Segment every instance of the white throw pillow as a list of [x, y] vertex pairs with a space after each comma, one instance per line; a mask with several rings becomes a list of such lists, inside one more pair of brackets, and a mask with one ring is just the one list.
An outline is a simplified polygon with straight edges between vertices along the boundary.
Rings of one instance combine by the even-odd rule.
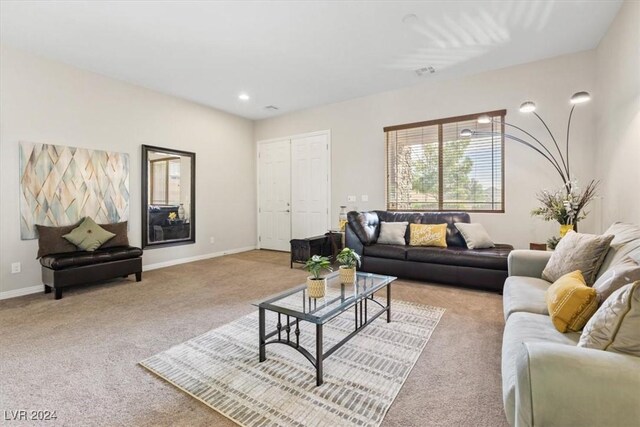
[[377, 244], [389, 244], [406, 245], [405, 236], [408, 222], [386, 222], [382, 221], [380, 227], [380, 234], [377, 240]]
[[496, 246], [482, 225], [478, 223], [455, 223], [454, 225], [462, 235], [466, 243], [468, 249], [492, 248]]

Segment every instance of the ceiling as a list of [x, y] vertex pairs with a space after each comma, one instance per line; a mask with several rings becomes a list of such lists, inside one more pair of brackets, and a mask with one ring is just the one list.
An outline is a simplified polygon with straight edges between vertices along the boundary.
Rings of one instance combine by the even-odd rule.
[[[3, 1], [0, 12], [0, 39], [2, 43], [105, 75], [253, 119], [260, 119], [307, 108], [445, 78], [462, 76], [596, 47], [621, 5], [621, 1], [388, 1], [384, 2], [328, 1], [246, 1], [224, 2], [188, 1]], [[415, 69], [433, 67], [436, 71], [418, 76]], [[251, 96], [247, 102], [237, 99], [241, 91]], [[264, 109], [269, 105], [278, 106], [278, 111]]]

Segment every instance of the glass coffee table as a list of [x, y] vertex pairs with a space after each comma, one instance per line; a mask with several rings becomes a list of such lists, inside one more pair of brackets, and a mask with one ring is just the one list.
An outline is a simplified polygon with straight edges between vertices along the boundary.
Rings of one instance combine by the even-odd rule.
[[[391, 322], [391, 284], [397, 277], [356, 272], [356, 284], [350, 285], [341, 284], [339, 274], [335, 272], [327, 276], [327, 288], [325, 297], [317, 299], [311, 298], [307, 295], [306, 284], [300, 285], [254, 305], [259, 308], [259, 362], [266, 361], [266, 346], [270, 344], [283, 344], [293, 348], [307, 358], [316, 369], [316, 383], [319, 387], [323, 382], [323, 361], [336, 351], [365, 327], [386, 312], [386, 322]], [[323, 348], [323, 325], [351, 308], [354, 308], [355, 318], [353, 331], [326, 351]], [[308, 322], [315, 325], [315, 349], [307, 349], [300, 345], [300, 321]], [[276, 330], [266, 332], [265, 319], [267, 310], [277, 314]], [[386, 305], [375, 299], [373, 294], [386, 289]], [[377, 309], [372, 315], [369, 311], [370, 306]]]

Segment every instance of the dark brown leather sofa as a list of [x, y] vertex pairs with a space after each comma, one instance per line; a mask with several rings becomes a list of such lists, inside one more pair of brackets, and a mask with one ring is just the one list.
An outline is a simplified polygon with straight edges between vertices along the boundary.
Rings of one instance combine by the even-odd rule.
[[[345, 240], [346, 246], [358, 252], [362, 258], [361, 270], [373, 273], [386, 274], [411, 279], [436, 282], [467, 287], [492, 290], [501, 292], [504, 282], [507, 277], [507, 258], [513, 246], [505, 244], [498, 244], [492, 249], [468, 249], [462, 236], [453, 224], [457, 222], [470, 223], [470, 218], [467, 213], [449, 212], [410, 213], [381, 211], [349, 212]], [[399, 222], [406, 221], [410, 223], [435, 224], [447, 223], [447, 248], [427, 247], [417, 247], [405, 245], [376, 244], [381, 222]], [[404, 240], [409, 243], [409, 226]]]

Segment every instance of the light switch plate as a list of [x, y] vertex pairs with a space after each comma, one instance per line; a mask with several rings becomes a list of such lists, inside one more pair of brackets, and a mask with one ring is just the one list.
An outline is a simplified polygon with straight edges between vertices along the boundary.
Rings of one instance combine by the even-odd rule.
[[361, 201], [364, 202], [368, 202], [368, 195], [361, 195]]
[[15, 262], [11, 264], [11, 272], [12, 274], [16, 274], [21, 272], [21, 263], [19, 262]]
[[348, 202], [355, 202], [357, 198], [353, 195], [349, 195], [347, 199]]

